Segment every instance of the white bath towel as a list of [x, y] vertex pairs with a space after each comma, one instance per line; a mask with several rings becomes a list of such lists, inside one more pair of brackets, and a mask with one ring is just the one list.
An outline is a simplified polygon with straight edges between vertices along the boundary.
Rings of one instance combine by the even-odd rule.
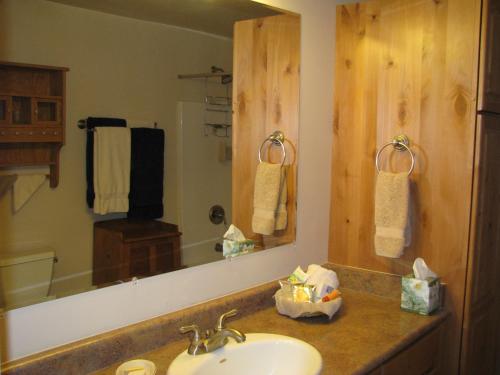
[[131, 144], [130, 129], [119, 127], [95, 127], [94, 142], [94, 188], [95, 192], [94, 207], [94, 212], [98, 214], [105, 214], [115, 212], [127, 212], [129, 208], [130, 173], [131, 157]]
[[377, 255], [393, 258], [399, 258], [403, 253], [404, 247], [409, 244], [410, 237], [409, 216], [409, 202], [410, 198], [409, 179], [406, 173], [396, 173], [380, 172], [377, 177], [375, 201], [375, 222], [376, 228], [375, 241], [375, 250]]
[[13, 197], [14, 211], [17, 212], [22, 208], [38, 189], [39, 189], [46, 179], [46, 174], [27, 174], [25, 175], [18, 175], [13, 185]]

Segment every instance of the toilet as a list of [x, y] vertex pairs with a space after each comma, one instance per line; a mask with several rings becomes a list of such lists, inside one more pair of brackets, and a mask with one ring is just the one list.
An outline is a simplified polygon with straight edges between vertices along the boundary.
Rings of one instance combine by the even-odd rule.
[[53, 265], [56, 260], [54, 250], [47, 247], [25, 251], [7, 252], [0, 252], [0, 306], [6, 309], [10, 309], [24, 306], [35, 303], [41, 302], [56, 298], [49, 295], [53, 274]]

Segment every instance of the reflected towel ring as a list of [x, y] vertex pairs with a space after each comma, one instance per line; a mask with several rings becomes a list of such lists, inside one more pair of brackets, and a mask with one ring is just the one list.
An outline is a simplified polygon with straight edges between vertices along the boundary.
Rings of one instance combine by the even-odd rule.
[[279, 145], [281, 147], [282, 151], [282, 156], [281, 165], [283, 166], [286, 159], [286, 152], [284, 144], [284, 134], [280, 131], [279, 130], [274, 132], [267, 138], [264, 141], [261, 145], [259, 149], [258, 154], [259, 162], [262, 163], [263, 161], [261, 155], [262, 150], [266, 142], [270, 142], [275, 145]]
[[411, 157], [411, 165], [409, 170], [407, 174], [409, 176], [413, 172], [415, 164], [415, 158], [413, 153], [409, 147], [409, 140], [405, 135], [401, 135], [394, 138], [391, 142], [387, 143], [381, 147], [377, 153], [375, 162], [377, 171], [379, 172], [381, 171], [380, 167], [379, 162], [380, 155], [385, 148], [391, 145], [393, 145], [396, 150], [401, 151], [408, 151]]

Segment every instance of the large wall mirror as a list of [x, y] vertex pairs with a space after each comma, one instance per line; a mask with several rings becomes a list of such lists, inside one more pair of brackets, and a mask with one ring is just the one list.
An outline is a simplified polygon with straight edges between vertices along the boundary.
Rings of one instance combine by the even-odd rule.
[[[20, 165], [10, 168], [0, 164], [0, 307], [11, 309], [129, 281], [135, 277], [145, 277], [222, 260], [223, 235], [232, 222], [255, 244], [254, 252], [295, 241], [296, 172], [298, 125], [300, 18], [249, 0], [174, 1], [106, 0], [1, 0], [0, 7], [2, 15], [0, 61], [70, 68], [66, 74], [65, 109], [65, 141], [60, 153], [59, 186], [51, 188], [46, 178], [39, 181], [30, 177], [51, 174], [47, 166]], [[150, 166], [163, 163], [163, 215], [155, 220], [127, 219], [127, 212], [97, 214], [87, 203], [88, 141], [99, 122], [114, 121], [125, 120], [128, 129], [144, 128], [161, 130], [164, 138], [161, 160], [152, 158], [148, 171], [157, 172]], [[15, 116], [11, 98], [21, 100], [25, 92], [15, 92], [4, 68], [0, 66], [0, 132], [3, 117]], [[260, 197], [254, 198], [254, 181], [259, 169], [259, 154], [266, 167], [280, 165], [277, 191], [262, 183]], [[270, 231], [255, 231], [254, 205], [273, 220]], [[269, 195], [275, 195], [276, 208], [265, 207]], [[270, 136], [281, 130], [285, 139], [278, 141]], [[284, 211], [285, 225], [274, 223]], [[10, 146], [0, 138], [0, 153]], [[1, 97], [9, 98], [8, 105], [2, 106]], [[149, 153], [155, 146], [142, 148]], [[34, 73], [31, 84], [38, 84]]]

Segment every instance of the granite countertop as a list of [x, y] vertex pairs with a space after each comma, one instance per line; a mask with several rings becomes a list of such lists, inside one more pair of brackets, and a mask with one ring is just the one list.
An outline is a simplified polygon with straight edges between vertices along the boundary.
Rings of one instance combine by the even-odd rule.
[[[430, 316], [423, 316], [399, 310], [399, 299], [391, 298], [348, 288], [341, 288], [343, 299], [343, 306], [330, 322], [326, 317], [305, 318], [296, 320], [280, 315], [274, 307], [265, 307], [239, 319], [232, 318], [226, 324], [245, 333], [260, 332], [287, 335], [301, 339], [315, 346], [323, 356], [323, 374], [362, 374], [374, 369], [398, 352], [435, 327], [446, 318], [447, 314], [442, 311]], [[169, 344], [130, 359], [139, 358], [151, 360], [157, 365], [157, 374], [165, 374], [169, 365], [177, 355], [188, 347], [188, 338], [180, 334], [177, 339], [173, 340]], [[113, 375], [121, 362], [92, 373], [96, 375]]]

